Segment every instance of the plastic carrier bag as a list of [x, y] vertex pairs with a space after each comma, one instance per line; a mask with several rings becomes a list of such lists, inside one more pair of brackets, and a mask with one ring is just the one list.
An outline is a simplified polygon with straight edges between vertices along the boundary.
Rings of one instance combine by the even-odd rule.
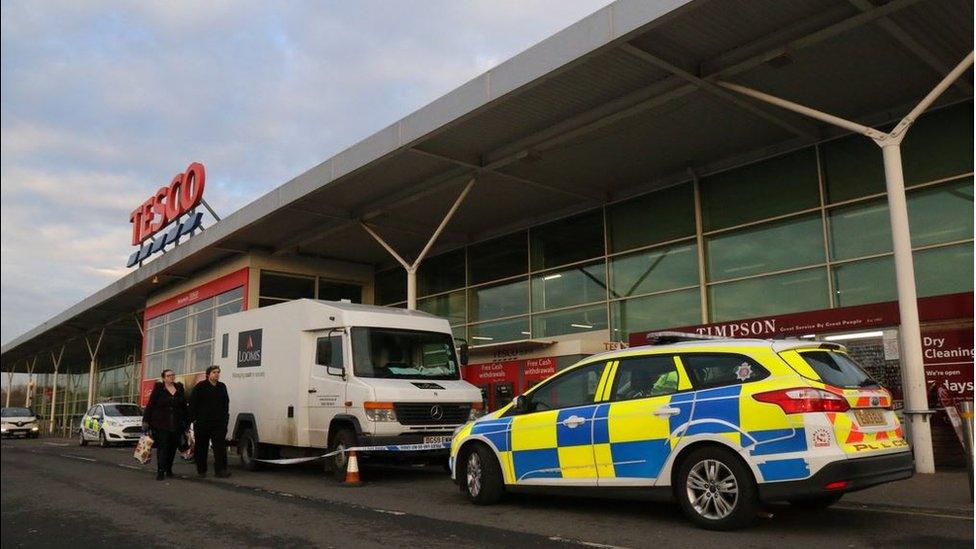
[[136, 445], [134, 451], [133, 457], [142, 464], [148, 463], [151, 459], [151, 453], [154, 441], [149, 434], [143, 434]]

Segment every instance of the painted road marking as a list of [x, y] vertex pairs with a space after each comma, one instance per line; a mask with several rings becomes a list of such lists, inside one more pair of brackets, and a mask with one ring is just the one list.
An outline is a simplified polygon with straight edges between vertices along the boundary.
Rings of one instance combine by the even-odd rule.
[[393, 515], [398, 516], [402, 516], [407, 514], [406, 512], [391, 510], [377, 509], [373, 509], [373, 511], [380, 513]]
[[593, 542], [589, 542], [580, 540], [563, 538], [558, 536], [551, 536], [549, 539], [556, 542], [569, 544], [573, 544], [604, 549], [626, 549], [625, 547], [608, 544], [605, 544]]
[[954, 514], [943, 513], [936, 511], [901, 509], [873, 507], [864, 505], [836, 505], [831, 508], [839, 510], [895, 514], [954, 519], [972, 521], [975, 519], [971, 516], [967, 516]]
[[62, 443], [46, 442], [42, 442], [42, 444], [51, 446], [64, 447], [71, 445], [68, 443]]
[[80, 460], [88, 462], [96, 462], [97, 460], [90, 458], [80, 456], [65, 454], [60, 454], [61, 457], [65, 457], [67, 458]]

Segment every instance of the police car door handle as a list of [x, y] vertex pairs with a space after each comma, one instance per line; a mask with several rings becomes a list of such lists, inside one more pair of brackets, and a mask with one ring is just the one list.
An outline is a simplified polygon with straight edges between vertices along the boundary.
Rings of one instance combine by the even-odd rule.
[[575, 415], [571, 415], [573, 416], [568, 417], [562, 421], [562, 424], [568, 428], [572, 429], [578, 427], [586, 422], [585, 418]]
[[664, 406], [657, 409], [653, 412], [654, 415], [664, 417], [672, 416], [676, 415], [680, 413], [680, 409], [668, 406]]

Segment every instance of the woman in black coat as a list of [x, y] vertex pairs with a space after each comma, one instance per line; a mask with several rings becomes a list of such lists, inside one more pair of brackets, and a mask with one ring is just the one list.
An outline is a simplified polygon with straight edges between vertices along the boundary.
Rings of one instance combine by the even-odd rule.
[[188, 426], [187, 402], [183, 385], [175, 381], [175, 373], [167, 368], [161, 375], [161, 381], [156, 382], [145, 409], [143, 417], [143, 429], [151, 429], [151, 435], [157, 448], [157, 473], [156, 480], [163, 480], [165, 476], [173, 476], [172, 466], [181, 436]]

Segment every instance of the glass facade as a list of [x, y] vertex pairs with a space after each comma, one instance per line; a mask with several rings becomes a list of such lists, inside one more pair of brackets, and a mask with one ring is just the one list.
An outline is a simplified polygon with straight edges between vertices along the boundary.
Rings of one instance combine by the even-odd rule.
[[297, 299], [307, 298], [334, 301], [346, 300], [353, 303], [362, 303], [362, 285], [333, 281], [320, 277], [288, 274], [265, 271], [261, 271], [259, 286], [259, 301], [258, 306], [262, 307]]
[[212, 364], [212, 356], [215, 317], [243, 311], [243, 288], [237, 288], [215, 296], [186, 306], [153, 318], [147, 321], [145, 356], [146, 365], [143, 377], [147, 379], [157, 379], [164, 369], [171, 369], [178, 375], [200, 372]]
[[[890, 230], [881, 153], [876, 144], [860, 136], [847, 136], [634, 198], [437, 256], [428, 270], [420, 269], [418, 307], [449, 318], [457, 336], [482, 344], [610, 329], [611, 339], [625, 341], [631, 332], [895, 300], [896, 294]], [[919, 297], [973, 290], [973, 244], [972, 103], [968, 101], [926, 115], [917, 122], [903, 144], [911, 232]], [[377, 303], [402, 306], [405, 299], [405, 273], [397, 267], [377, 274]]]

